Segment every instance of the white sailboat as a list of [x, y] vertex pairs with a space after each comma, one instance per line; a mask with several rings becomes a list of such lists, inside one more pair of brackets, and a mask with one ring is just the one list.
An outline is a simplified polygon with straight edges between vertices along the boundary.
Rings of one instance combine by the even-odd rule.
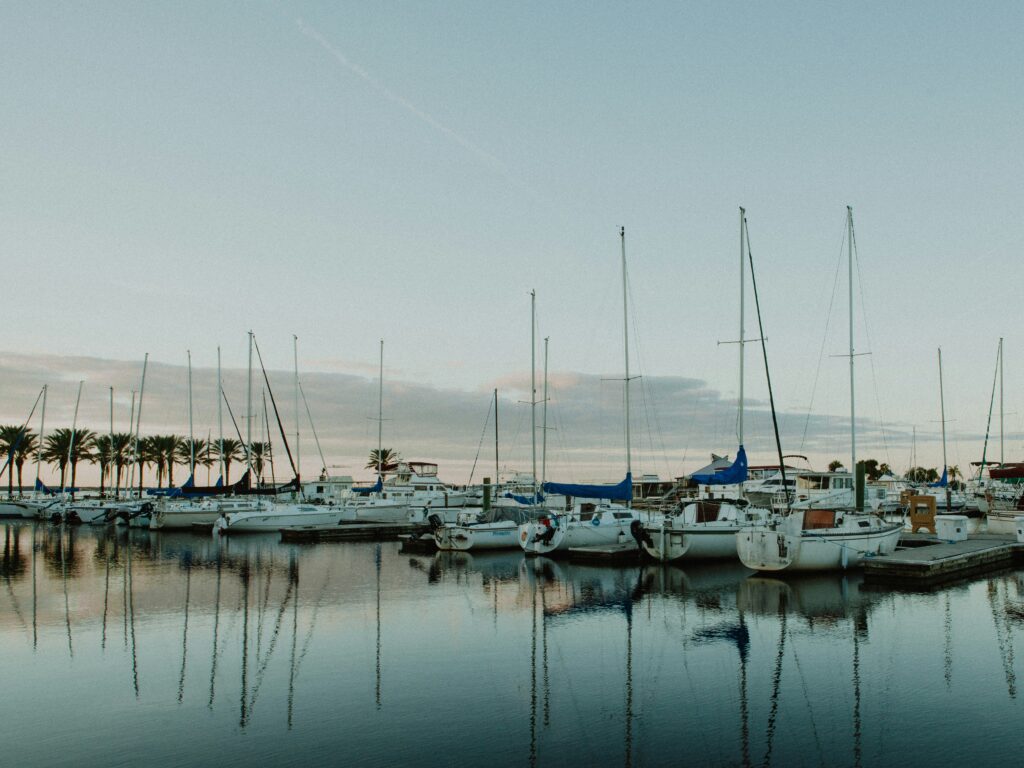
[[[626, 461], [626, 478], [620, 483], [612, 486], [568, 484], [544, 482], [543, 487], [545, 492], [561, 494], [574, 499], [573, 508], [563, 514], [546, 510], [534, 520], [519, 526], [519, 544], [528, 555], [546, 555], [576, 547], [625, 544], [633, 540], [631, 525], [641, 525], [640, 517], [630, 505], [632, 494], [630, 410], [630, 381], [628, 331], [628, 301], [624, 227], [620, 231], [623, 297], [625, 380], [624, 390]], [[536, 401], [536, 384], [533, 380], [531, 387], [531, 400]], [[534, 456], [536, 453], [535, 440], [536, 424], [534, 418]], [[536, 476], [536, 461], [534, 457], [534, 476]]]
[[[733, 465], [720, 472], [704, 476], [693, 476], [708, 497], [686, 504], [675, 514], [664, 515], [661, 520], [646, 524], [636, 532], [644, 551], [654, 559], [664, 562], [684, 560], [736, 558], [736, 534], [741, 528], [765, 522], [770, 515], [770, 509], [750, 504], [740, 492], [747, 477], [747, 461], [744, 445], [744, 435], [745, 283], [744, 277], [747, 243], [745, 209], [740, 210], [740, 294], [739, 353], [738, 452]], [[732, 494], [716, 494], [711, 488], [736, 488]]]
[[[758, 571], [781, 572], [845, 569], [858, 566], [865, 557], [890, 554], [896, 549], [903, 523], [888, 523], [877, 516], [860, 510], [856, 501], [852, 509], [840, 504], [829, 504], [827, 498], [817, 501], [808, 501], [779, 518], [773, 518], [769, 523], [740, 529], [736, 539], [737, 552], [743, 565]], [[856, 434], [855, 429], [853, 291], [853, 229], [852, 208], [847, 207], [849, 316], [850, 415], [851, 423], [851, 467], [856, 471]], [[849, 495], [842, 493], [843, 500]]]

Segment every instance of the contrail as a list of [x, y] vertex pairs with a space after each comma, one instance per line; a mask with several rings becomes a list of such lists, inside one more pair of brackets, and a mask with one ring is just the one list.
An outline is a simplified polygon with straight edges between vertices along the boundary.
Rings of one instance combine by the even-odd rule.
[[302, 18], [297, 18], [295, 22], [301, 32], [317, 43], [330, 54], [344, 67], [362, 79], [387, 99], [403, 107], [428, 125], [450, 138], [480, 159], [493, 170], [505, 177], [509, 182], [525, 191], [538, 202], [544, 203], [542, 196], [519, 179], [515, 177], [504, 163], [429, 114], [407, 99], [391, 89], [363, 67], [352, 61], [326, 39], [315, 29], [306, 24]]

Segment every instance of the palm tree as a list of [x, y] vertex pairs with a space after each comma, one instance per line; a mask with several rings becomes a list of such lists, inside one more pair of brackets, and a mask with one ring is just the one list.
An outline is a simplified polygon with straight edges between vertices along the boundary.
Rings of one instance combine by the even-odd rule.
[[162, 478], [163, 464], [162, 454], [154, 436], [147, 436], [149, 437], [140, 438], [137, 445], [137, 455], [134, 460], [138, 464], [139, 472], [139, 484], [138, 489], [141, 497], [144, 487], [143, 477], [144, 469], [147, 464], [156, 465], [158, 469], [158, 487]]
[[49, 463], [56, 463], [60, 469], [61, 487], [64, 488], [69, 455], [71, 467], [70, 487], [74, 487], [76, 479], [77, 463], [82, 460], [89, 460], [91, 456], [90, 450], [95, 440], [95, 433], [87, 429], [74, 430], [74, 441], [72, 445], [72, 429], [59, 428], [46, 437], [42, 458]]
[[206, 467], [212, 466], [213, 462], [211, 454], [211, 446], [206, 440], [200, 439], [182, 439], [178, 446], [176, 456], [177, 463], [190, 467], [190, 474], [194, 474], [194, 466], [189, 465], [194, 459], [195, 465]]
[[230, 485], [230, 466], [232, 461], [241, 461], [245, 460], [245, 454], [244, 447], [242, 442], [231, 438], [224, 438], [221, 445], [223, 453], [221, 457], [224, 465], [224, 485]]
[[105, 479], [108, 472], [113, 466], [113, 453], [111, 436], [106, 434], [96, 437], [94, 444], [95, 451], [92, 456], [92, 461], [98, 464], [101, 470], [100, 485], [100, 495], [103, 496], [105, 488]]
[[828, 472], [835, 472], [844, 465], [841, 460], [835, 459], [829, 463], [828, 468]]
[[123, 469], [132, 463], [132, 458], [130, 455], [133, 437], [131, 433], [114, 433], [112, 443], [112, 460], [115, 471], [115, 487], [119, 488], [121, 484], [122, 473]]
[[366, 468], [375, 469], [380, 474], [392, 470], [401, 458], [396, 450], [390, 448], [372, 449], [371, 450]]
[[270, 442], [263, 442], [257, 441], [250, 444], [250, 451], [252, 466], [260, 483], [262, 483], [265, 463], [272, 458], [272, 448]]
[[880, 476], [888, 475], [892, 475], [892, 471], [888, 463], [882, 463], [878, 469]]
[[18, 445], [14, 452], [14, 461], [18, 475], [19, 495], [23, 486], [23, 466], [28, 459], [36, 454], [38, 447], [38, 437], [34, 432], [28, 431]]
[[181, 437], [177, 435], [172, 434], [170, 435], [158, 436], [157, 441], [160, 449], [163, 455], [163, 460], [168, 472], [168, 487], [173, 487], [174, 483], [173, 478], [173, 468], [178, 459], [180, 446], [186, 441]]
[[13, 475], [11, 471], [16, 450], [25, 437], [25, 428], [19, 425], [2, 425], [0, 428], [0, 452], [7, 454], [8, 472], [8, 497], [13, 496]]
[[956, 491], [960, 489], [957, 479], [963, 477], [958, 465], [953, 465], [948, 467], [948, 479]]

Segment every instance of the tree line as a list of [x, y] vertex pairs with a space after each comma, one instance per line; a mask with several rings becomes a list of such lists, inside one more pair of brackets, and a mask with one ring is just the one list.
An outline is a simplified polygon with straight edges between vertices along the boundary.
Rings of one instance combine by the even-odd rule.
[[[156, 469], [157, 487], [162, 487], [166, 477], [168, 487], [174, 487], [174, 468], [179, 465], [188, 468], [193, 461], [195, 466], [210, 468], [221, 461], [218, 440], [191, 439], [175, 435], [155, 435], [140, 437], [133, 457], [133, 435], [129, 433], [99, 434], [87, 429], [75, 429], [73, 437], [71, 429], [59, 428], [46, 435], [40, 447], [39, 436], [31, 430], [17, 425], [0, 425], [0, 454], [6, 455], [8, 464], [8, 495], [13, 495], [14, 473], [16, 471], [18, 487], [24, 487], [23, 470], [25, 463], [35, 461], [38, 454], [42, 462], [56, 467], [60, 474], [60, 486], [64, 487], [67, 478], [71, 487], [75, 486], [78, 463], [83, 462], [100, 466], [100, 493], [108, 483], [123, 488], [133, 466], [137, 467], [139, 489], [143, 488], [145, 467]], [[223, 438], [224, 485], [229, 485], [231, 464], [244, 462], [246, 458], [245, 443], [237, 439]], [[258, 481], [262, 481], [265, 469], [274, 464], [270, 442], [252, 442], [251, 447], [251, 462]]]

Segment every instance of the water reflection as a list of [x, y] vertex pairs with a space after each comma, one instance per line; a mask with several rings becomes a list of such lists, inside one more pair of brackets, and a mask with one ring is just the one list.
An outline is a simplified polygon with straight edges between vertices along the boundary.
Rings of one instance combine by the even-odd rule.
[[[780, 580], [756, 575], [728, 562], [697, 568], [589, 565], [543, 558], [525, 559], [519, 552], [406, 554], [394, 543], [289, 545], [270, 535], [228, 539], [131, 529], [14, 524], [4, 527], [0, 636], [7, 653], [5, 681], [11, 690], [31, 691], [32, 707], [0, 703], [12, 736], [4, 756], [14, 764], [44, 763], [40, 710], [67, 726], [46, 732], [47, 756], [59, 750], [86, 764], [103, 764], [113, 743], [144, 750], [153, 762], [202, 762], [216, 752], [224, 764], [304, 764], [344, 753], [353, 764], [670, 765], [680, 760], [709, 765], [916, 765], [962, 759], [968, 749], [993, 761], [1013, 752], [1020, 662], [1014, 652], [1024, 625], [1024, 574], [1013, 570], [925, 595], [868, 590], [858, 574]], [[986, 718], [974, 717], [962, 704], [984, 700]]]

